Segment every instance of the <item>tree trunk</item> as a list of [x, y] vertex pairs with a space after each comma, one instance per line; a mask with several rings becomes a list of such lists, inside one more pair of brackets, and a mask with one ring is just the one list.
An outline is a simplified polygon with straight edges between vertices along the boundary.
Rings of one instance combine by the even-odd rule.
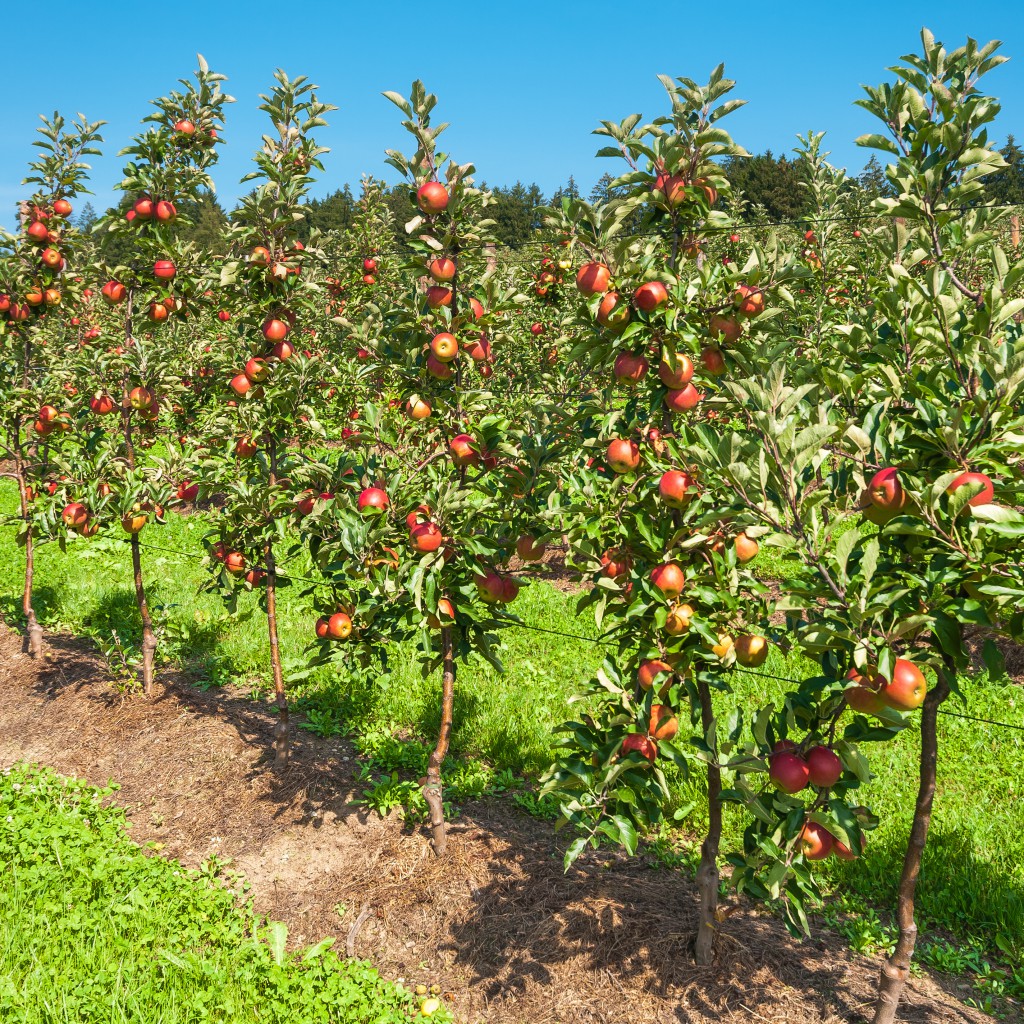
[[[23, 421], [19, 412], [15, 420], [12, 440], [19, 494], [21, 516], [26, 525], [25, 556], [26, 560], [22, 602], [22, 607], [26, 628], [27, 650], [31, 657], [40, 657], [42, 653], [42, 629], [37, 620], [34, 609], [33, 593], [34, 583], [34, 534], [29, 521], [30, 517], [21, 430]], [[32, 350], [31, 334], [26, 329], [23, 339], [22, 389], [27, 390], [30, 383]]]
[[[133, 574], [137, 605], [142, 623], [142, 648], [143, 692], [148, 697], [152, 697], [154, 692], [154, 661], [157, 642], [150, 615], [144, 585], [141, 560], [141, 542], [137, 533], [132, 533], [130, 540]], [[132, 434], [132, 411], [129, 398], [129, 379], [126, 368], [122, 381], [122, 425], [126, 459], [130, 469], [135, 470], [135, 455]], [[133, 336], [133, 293], [129, 291], [126, 307], [125, 324], [125, 342], [130, 342]]]
[[937, 750], [937, 708], [950, 694], [945, 674], [940, 671], [937, 685], [928, 693], [923, 707], [921, 723], [921, 746], [919, 772], [919, 788], [912, 825], [899, 886], [897, 913], [899, 935], [895, 951], [882, 968], [873, 1024], [892, 1024], [908, 976], [917, 938], [917, 927], [914, 914], [916, 886], [930, 823], [936, 782]]
[[266, 609], [272, 671], [275, 693], [275, 702], [277, 710], [277, 719], [274, 732], [274, 761], [276, 766], [282, 767], [287, 764], [289, 757], [289, 713], [280, 654], [276, 614], [276, 566], [272, 543], [268, 542], [265, 548], [265, 555], [267, 571]]
[[[267, 573], [266, 609], [273, 681], [275, 692], [275, 702], [278, 714], [274, 732], [274, 762], [280, 768], [287, 764], [289, 757], [289, 713], [280, 654], [276, 612], [276, 564], [272, 540], [268, 540], [264, 549]], [[268, 526], [272, 527], [274, 520], [272, 509], [278, 477], [277, 445], [275, 436], [271, 434], [268, 445], [268, 456], [270, 469], [268, 483], [268, 500], [271, 504], [268, 514]]]
[[452, 627], [446, 626], [441, 628], [442, 660], [442, 714], [437, 744], [429, 759], [427, 773], [422, 788], [429, 810], [433, 849], [438, 858], [446, 854], [446, 830], [444, 814], [441, 768], [448, 751], [452, 726], [455, 673]]
[[154, 692], [154, 660], [157, 643], [148, 607], [144, 585], [141, 561], [141, 545], [138, 533], [132, 534], [130, 540], [134, 581], [137, 604], [142, 622], [142, 654], [143, 692], [148, 697], [152, 697]]
[[[695, 946], [695, 960], [698, 965], [710, 965], [713, 961], [713, 951], [719, 891], [719, 873], [717, 864], [722, 830], [721, 789], [721, 770], [716, 761], [707, 765], [708, 803], [709, 820], [707, 832], [701, 847], [701, 857], [696, 876], [696, 881], [700, 900], [698, 929]], [[708, 738], [714, 724], [714, 716], [709, 685], [698, 672], [697, 690], [701, 706], [701, 721], [704, 734]]]

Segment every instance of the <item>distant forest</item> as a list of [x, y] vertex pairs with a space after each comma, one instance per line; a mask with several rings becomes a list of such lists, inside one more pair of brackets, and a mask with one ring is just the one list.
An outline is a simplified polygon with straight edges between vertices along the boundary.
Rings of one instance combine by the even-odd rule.
[[[796, 222], [808, 212], [806, 191], [799, 185], [805, 177], [805, 160], [774, 155], [770, 150], [747, 158], [730, 158], [724, 166], [736, 195], [743, 198], [741, 218], [751, 222]], [[492, 190], [495, 201], [488, 212], [496, 224], [495, 235], [499, 243], [514, 247], [532, 239], [540, 225], [540, 208], [557, 203], [564, 197], [582, 196], [571, 175], [567, 183], [549, 197], [534, 183], [498, 187], [482, 181], [481, 186]], [[300, 237], [307, 238], [310, 231], [345, 231], [355, 223], [358, 198], [348, 184], [326, 197], [309, 201], [306, 221], [298, 227]], [[220, 248], [230, 219], [215, 197], [209, 193], [195, 208], [182, 210], [193, 224], [183, 232], [183, 239], [213, 250]], [[1024, 153], [1011, 134], [1001, 152], [1009, 166], [987, 182], [989, 202], [1024, 205]], [[859, 176], [849, 178], [849, 188], [863, 190], [869, 199], [888, 194], [888, 185], [882, 166], [874, 155]], [[401, 184], [386, 188], [386, 196], [398, 233], [411, 214], [409, 186]], [[586, 198], [593, 203], [613, 197], [613, 175], [604, 174]], [[88, 229], [99, 217], [91, 204], [86, 204], [78, 219], [78, 227]], [[100, 239], [100, 248], [107, 251], [114, 242]], [[104, 252], [112, 262], [118, 262], [116, 252]]]

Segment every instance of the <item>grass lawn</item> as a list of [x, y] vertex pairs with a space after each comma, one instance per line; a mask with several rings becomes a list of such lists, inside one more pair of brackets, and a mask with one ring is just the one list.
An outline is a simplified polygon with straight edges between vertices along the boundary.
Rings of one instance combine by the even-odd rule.
[[[939, 792], [918, 894], [924, 928], [940, 926], [960, 938], [1003, 953], [1019, 964], [1024, 953], [1024, 845], [1020, 809], [1024, 788], [1024, 734], [946, 715], [940, 718]], [[590, 643], [514, 628], [505, 632], [504, 677], [485, 665], [460, 667], [455, 713], [454, 751], [463, 756], [455, 796], [468, 796], [514, 775], [531, 783], [550, 762], [553, 727], [569, 716], [568, 699], [599, 664], [605, 650]], [[396, 650], [389, 673], [369, 687], [325, 669], [306, 675], [304, 653], [315, 616], [294, 587], [283, 592], [279, 607], [281, 635], [293, 698], [317, 728], [324, 732], [352, 730], [379, 770], [405, 769], [404, 778], [414, 778], [423, 748], [404, 749], [390, 739], [395, 731], [430, 738], [436, 727], [439, 678], [422, 679], [411, 651]], [[186, 665], [207, 685], [231, 680], [252, 687], [255, 699], [265, 699], [271, 688], [264, 620], [252, 598], [242, 599], [239, 617], [228, 617], [216, 596], [198, 593], [206, 572], [196, 560], [148, 549], [143, 556], [153, 606], [164, 628], [163, 652]], [[44, 627], [90, 633], [106, 643], [114, 631], [129, 648], [138, 642], [128, 545], [115, 540], [74, 541], [63, 556], [54, 544], [40, 550], [37, 563], [37, 607]], [[893, 743], [869, 749], [876, 778], [865, 790], [865, 801], [879, 814], [883, 825], [870, 836], [870, 855], [852, 864], [827, 862], [822, 869], [832, 888], [855, 910], [865, 901], [892, 907], [916, 790], [917, 734], [909, 729]], [[593, 618], [574, 614], [575, 599], [543, 583], [524, 588], [515, 610], [529, 624], [560, 632], [594, 635]], [[1012, 682], [979, 676], [966, 687], [966, 707], [950, 700], [946, 709], [1024, 727], [1024, 694]], [[751, 707], [779, 697], [786, 686], [768, 676], [798, 676], [802, 668], [774, 650], [762, 673], [737, 672], [735, 695], [720, 700], [723, 711], [730, 699]], [[10, 529], [0, 529], [0, 558], [7, 569], [0, 577], [0, 607], [16, 622], [22, 560]], [[144, 543], [195, 552], [205, 528], [202, 517], [170, 517], [167, 527], [146, 529]], [[701, 802], [698, 781], [679, 787], [678, 806]], [[726, 846], [738, 840], [739, 816], [726, 813]], [[872, 927], [856, 942], [885, 944], [885, 930]], [[0, 487], [0, 508], [14, 509], [13, 487]], [[702, 826], [698, 816], [683, 823], [690, 832]]]
[[[384, 981], [364, 962], [339, 960], [326, 941], [306, 950], [285, 951], [285, 926], [266, 923], [238, 904], [235, 893], [171, 861], [148, 856], [126, 837], [123, 811], [102, 801], [110, 793], [41, 769], [19, 767], [0, 774], [0, 1018], [7, 1024], [197, 1024], [259, 1021], [263, 1024], [398, 1024], [409, 1020], [417, 1001], [408, 991]], [[450, 1020], [444, 1010], [431, 1019]]]

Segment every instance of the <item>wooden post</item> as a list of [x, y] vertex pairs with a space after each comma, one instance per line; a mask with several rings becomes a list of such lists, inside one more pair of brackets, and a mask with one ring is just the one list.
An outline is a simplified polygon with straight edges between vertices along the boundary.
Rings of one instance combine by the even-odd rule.
[[486, 265], [488, 273], [493, 273], [497, 268], [497, 264], [496, 247], [494, 243], [488, 243], [484, 246], [486, 257]]
[[1010, 244], [1013, 249], [1017, 249], [1020, 245], [1020, 219], [1019, 215], [1015, 214], [1010, 217]]

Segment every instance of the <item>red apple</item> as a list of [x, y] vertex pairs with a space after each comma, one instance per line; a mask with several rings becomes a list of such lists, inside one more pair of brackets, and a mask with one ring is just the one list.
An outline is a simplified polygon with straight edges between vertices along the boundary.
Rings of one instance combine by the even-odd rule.
[[410, 530], [410, 542], [417, 551], [427, 553], [435, 551], [440, 547], [443, 539], [441, 530], [432, 522], [416, 523]]
[[605, 294], [598, 307], [596, 318], [599, 324], [613, 331], [622, 331], [630, 321], [630, 312], [628, 304], [618, 292], [612, 291]]
[[420, 186], [416, 192], [417, 203], [421, 211], [429, 215], [440, 213], [445, 210], [449, 202], [449, 195], [447, 190], [440, 182], [430, 181]]
[[330, 616], [327, 621], [327, 636], [333, 639], [345, 639], [352, 633], [352, 624], [350, 616], [347, 613], [339, 611]]
[[642, 353], [621, 352], [616, 358], [613, 371], [617, 381], [634, 383], [639, 382], [647, 373], [649, 369], [649, 363]]
[[789, 794], [794, 794], [806, 788], [809, 782], [809, 765], [797, 752], [786, 750], [772, 754], [769, 760], [769, 778], [776, 787]]
[[451, 334], [447, 332], [443, 332], [434, 336], [430, 344], [431, 351], [436, 359], [443, 363], [450, 363], [457, 357], [459, 348], [457, 339]]
[[479, 461], [479, 452], [475, 441], [473, 437], [465, 433], [454, 436], [449, 445], [449, 450], [453, 464], [457, 467], [470, 466]]
[[645, 690], [650, 690], [665, 675], [671, 676], [673, 672], [672, 666], [665, 661], [658, 659], [644, 659], [639, 663], [637, 674], [638, 685]]
[[634, 441], [626, 439], [615, 439], [610, 442], [607, 449], [606, 460], [608, 465], [615, 473], [622, 474], [629, 473], [637, 468], [640, 462], [639, 447]]
[[634, 293], [633, 301], [637, 308], [644, 312], [652, 312], [668, 300], [668, 292], [664, 284], [659, 281], [648, 281], [639, 286]]
[[271, 317], [265, 320], [262, 326], [262, 332], [266, 340], [272, 342], [278, 342], [283, 341], [290, 331], [290, 327], [288, 323], [283, 320]]
[[542, 559], [546, 550], [546, 545], [538, 541], [531, 534], [523, 534], [518, 538], [516, 546], [516, 551], [519, 557], [524, 561], [538, 561]]
[[162, 280], [168, 280], [173, 279], [176, 273], [176, 267], [172, 260], [159, 260], [154, 263], [153, 269], [153, 273], [156, 278]]
[[577, 274], [576, 281], [577, 288], [583, 295], [590, 296], [604, 293], [608, 288], [611, 277], [610, 270], [606, 265], [596, 262], [591, 262], [582, 266]]
[[833, 751], [824, 746], [818, 745], [807, 751], [806, 761], [809, 772], [809, 780], [812, 785], [822, 788], [828, 788], [834, 785], [842, 775], [843, 769], [842, 761]]
[[677, 413], [691, 410], [697, 406], [704, 396], [691, 383], [680, 389], [668, 389], [663, 396], [663, 404], [672, 412]]
[[484, 574], [475, 576], [475, 583], [480, 597], [485, 603], [492, 604], [497, 603], [503, 600], [505, 591], [504, 580], [495, 570], [489, 570]]
[[657, 756], [657, 744], [648, 736], [638, 733], [630, 733], [624, 739], [622, 745], [622, 751], [626, 754], [633, 752], [638, 753], [653, 764]]
[[880, 690], [881, 700], [887, 705], [895, 709], [905, 711], [913, 710], [921, 706], [927, 694], [927, 681], [918, 667], [910, 660], [899, 658], [894, 664], [891, 681]]
[[684, 508], [692, 496], [690, 492], [691, 488], [696, 488], [696, 483], [692, 476], [686, 472], [675, 470], [670, 470], [663, 474], [659, 482], [659, 495], [666, 505], [673, 508]]
[[358, 508], [361, 513], [380, 514], [387, 508], [389, 503], [387, 494], [383, 489], [376, 487], [370, 487], [363, 490], [360, 494], [357, 501]]
[[433, 280], [439, 283], [446, 283], [450, 282], [454, 279], [456, 272], [456, 265], [454, 261], [447, 257], [437, 257], [428, 263], [428, 272]]
[[688, 384], [693, 376], [694, 368], [692, 361], [689, 356], [684, 353], [677, 353], [673, 356], [665, 355], [659, 364], [658, 375], [665, 386], [671, 389], [682, 389]]
[[890, 467], [883, 469], [876, 473], [868, 484], [867, 495], [872, 504], [886, 510], [901, 508], [905, 500], [903, 489], [896, 468]]
[[952, 494], [961, 487], [971, 485], [980, 486], [980, 491], [969, 500], [968, 504], [973, 507], [991, 503], [994, 498], [994, 488], [991, 479], [984, 473], [969, 471], [961, 474], [948, 485], [947, 493]]
[[799, 848], [807, 860], [814, 861], [824, 860], [832, 851], [834, 838], [824, 827], [814, 821], [807, 821], [800, 834], [798, 841]]
[[685, 586], [685, 577], [681, 568], [673, 562], [657, 564], [650, 572], [651, 583], [669, 599], [675, 599], [681, 594]]

